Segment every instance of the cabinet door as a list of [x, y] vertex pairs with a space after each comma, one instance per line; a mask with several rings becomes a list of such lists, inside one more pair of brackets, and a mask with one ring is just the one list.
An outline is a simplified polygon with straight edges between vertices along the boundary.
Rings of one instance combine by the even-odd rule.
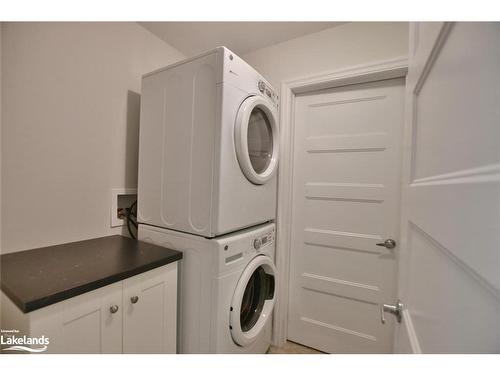
[[138, 275], [123, 281], [123, 353], [176, 353], [176, 324], [177, 302], [177, 261], [168, 265]]
[[122, 281], [104, 287], [30, 313], [31, 329], [31, 336], [38, 336], [44, 335], [50, 339], [47, 352], [52, 353], [121, 353], [122, 349]]

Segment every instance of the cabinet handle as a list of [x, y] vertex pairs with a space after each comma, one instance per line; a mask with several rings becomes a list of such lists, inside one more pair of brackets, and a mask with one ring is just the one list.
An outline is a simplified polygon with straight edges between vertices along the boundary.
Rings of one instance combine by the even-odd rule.
[[131, 296], [131, 300], [130, 298], [132, 304], [134, 304], [138, 302], [139, 298], [138, 296], [133, 296], [132, 298]]
[[112, 305], [110, 308], [110, 312], [113, 314], [117, 312], [119, 309], [120, 308], [116, 305]]

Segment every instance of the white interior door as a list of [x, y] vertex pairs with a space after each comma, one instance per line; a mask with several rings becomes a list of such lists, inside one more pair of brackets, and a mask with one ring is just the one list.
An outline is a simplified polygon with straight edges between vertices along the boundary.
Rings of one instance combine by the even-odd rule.
[[409, 66], [407, 93], [407, 116], [405, 130], [406, 154], [403, 181], [402, 241], [400, 262], [399, 295], [405, 306], [402, 323], [396, 331], [396, 352], [437, 353], [500, 352], [500, 73], [500, 23], [418, 23], [411, 26]]
[[390, 249], [376, 245], [387, 239], [399, 240], [399, 207], [400, 193], [401, 145], [404, 115], [404, 78], [346, 86], [297, 96], [295, 101], [294, 128], [292, 233], [290, 255], [290, 276], [288, 326], [288, 339], [329, 353], [358, 353], [393, 352], [393, 320], [381, 325], [379, 308], [380, 304], [395, 299], [397, 254], [399, 246]]

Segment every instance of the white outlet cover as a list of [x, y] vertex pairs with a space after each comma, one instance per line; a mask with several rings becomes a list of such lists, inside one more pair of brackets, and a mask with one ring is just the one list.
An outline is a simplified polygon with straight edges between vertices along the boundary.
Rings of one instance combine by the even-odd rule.
[[118, 201], [118, 196], [123, 195], [137, 195], [137, 188], [112, 188], [111, 191], [111, 200], [110, 219], [111, 219], [110, 223], [111, 227], [117, 227], [126, 225], [126, 221], [117, 217]]

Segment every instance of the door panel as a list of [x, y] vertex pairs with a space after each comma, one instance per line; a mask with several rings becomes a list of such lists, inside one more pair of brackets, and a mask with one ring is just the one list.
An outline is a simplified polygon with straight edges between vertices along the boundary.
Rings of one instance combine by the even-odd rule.
[[[101, 290], [66, 301], [62, 315], [61, 339], [66, 353], [121, 353], [121, 329], [122, 319], [120, 311], [121, 307], [122, 287], [121, 281], [106, 287]], [[119, 311], [113, 315], [110, 311], [110, 307], [114, 305], [118, 306]]]
[[[338, 280], [355, 280], [360, 285], [369, 285], [372, 283], [376, 285], [382, 285], [386, 274], [392, 272], [392, 264], [389, 262], [382, 263], [378, 269], [379, 272], [366, 272], [373, 264], [374, 259], [383, 258], [385, 251], [387, 257], [392, 257], [391, 251], [383, 249], [379, 252], [360, 250], [362, 246], [358, 246], [354, 249], [316, 245], [310, 245], [305, 243], [304, 251], [315, 256], [306, 256], [302, 265], [304, 273], [324, 275], [333, 274]], [[332, 256], [333, 254], [337, 262], [327, 262], [321, 261]], [[371, 289], [365, 288], [365, 290], [377, 291], [377, 289]], [[369, 239], [373, 247], [374, 239]]]
[[62, 339], [64, 343], [64, 346], [70, 348], [69, 353], [81, 353], [85, 354], [94, 353], [102, 353], [101, 340], [101, 314], [100, 307], [96, 306], [94, 309], [89, 310], [70, 320], [63, 321], [62, 334]]
[[336, 232], [344, 232], [366, 234], [370, 235], [383, 234], [385, 231], [385, 223], [379, 219], [381, 201], [358, 201], [356, 189], [353, 188], [352, 198], [337, 198], [334, 194], [328, 195], [323, 199], [310, 198], [306, 195], [307, 202], [305, 212], [304, 211], [306, 228], [323, 229], [327, 229], [334, 228]]
[[294, 137], [291, 278], [288, 331], [290, 339], [323, 351], [337, 353], [392, 352], [392, 321], [383, 326], [380, 321], [379, 304], [385, 300], [394, 298], [396, 255], [397, 249], [389, 250], [375, 245], [387, 238], [398, 240], [400, 161], [400, 149], [403, 115], [404, 80], [398, 79], [349, 86], [298, 96], [295, 103], [295, 126]]
[[123, 334], [123, 353], [176, 353], [176, 308], [177, 292], [176, 288], [177, 274], [177, 262], [172, 264], [138, 275], [124, 281], [123, 301], [124, 311]]
[[[310, 111], [309, 115], [310, 125], [307, 132], [309, 137], [318, 136], [329, 136], [352, 137], [368, 134], [379, 131], [386, 127], [378, 125], [373, 122], [373, 118], [383, 118], [387, 115], [380, 103], [385, 101], [387, 97], [384, 93], [378, 93], [366, 92], [360, 95], [359, 88], [353, 87], [347, 87], [340, 92], [337, 88], [335, 97], [319, 102], [309, 104]], [[357, 113], [353, 117], [353, 111]], [[335, 122], [335, 126], [331, 125]]]
[[[454, 260], [452, 255], [438, 243], [417, 227], [412, 227], [409, 233], [409, 248], [412, 252], [411, 267], [409, 271], [410, 284], [419, 286], [411, 289], [411, 296], [409, 302], [412, 310], [411, 317], [418, 336], [421, 349], [428, 353], [446, 353], [461, 352], [466, 345], [479, 353], [491, 352], [494, 347], [498, 348], [500, 331], [498, 323], [499, 317], [498, 303], [488, 289], [485, 289], [480, 280], [475, 279], [472, 273], [458, 261]], [[468, 316], [472, 319], [465, 324], [464, 319]], [[464, 324], [457, 325], [457, 320], [461, 320]]]
[[[109, 354], [122, 353], [122, 281], [104, 287], [35, 311], [30, 313], [30, 335], [35, 337], [44, 335], [51, 340], [46, 353], [58, 353], [95, 354], [102, 353]], [[113, 314], [110, 310], [111, 306], [115, 306], [119, 309]]]
[[[338, 152], [336, 153], [309, 153], [307, 156], [311, 165], [321, 165], [323, 168], [310, 168], [305, 171], [307, 181], [322, 181], [322, 183], [334, 183], [337, 181], [348, 181], [359, 184], [382, 184], [384, 181], [384, 175], [378, 173], [386, 157], [383, 152], [370, 152], [370, 156], [368, 159], [365, 152]], [[345, 168], [344, 165], [359, 165], [363, 164], [365, 168], [365, 172], [361, 174], [354, 168]], [[335, 174], [330, 172], [335, 170]]]
[[411, 27], [409, 78], [406, 95], [408, 108], [405, 129], [405, 142], [408, 151], [405, 155], [402, 209], [402, 242], [398, 285], [399, 295], [405, 306], [403, 322], [396, 331], [396, 352], [453, 353], [477, 353], [500, 352], [500, 258], [498, 248], [500, 240], [500, 128], [497, 123], [500, 116], [500, 48], [498, 42], [500, 23], [414, 23]]

